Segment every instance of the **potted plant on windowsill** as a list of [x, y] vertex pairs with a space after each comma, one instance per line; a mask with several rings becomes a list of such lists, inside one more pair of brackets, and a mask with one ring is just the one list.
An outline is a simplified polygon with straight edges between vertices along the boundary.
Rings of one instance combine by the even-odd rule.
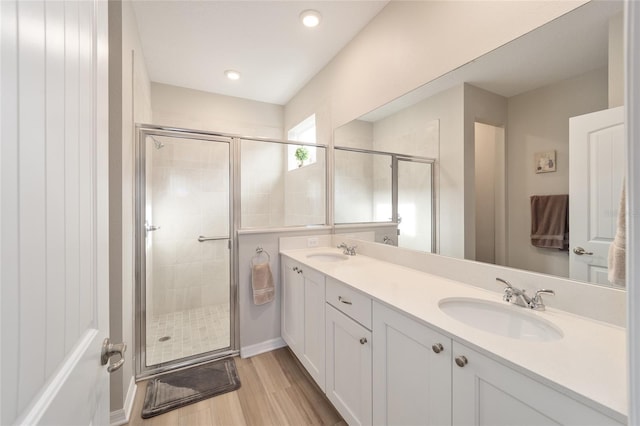
[[295, 157], [298, 162], [298, 167], [302, 167], [304, 163], [304, 161], [308, 159], [309, 157], [309, 152], [307, 148], [303, 146], [301, 146], [296, 149], [295, 153]]

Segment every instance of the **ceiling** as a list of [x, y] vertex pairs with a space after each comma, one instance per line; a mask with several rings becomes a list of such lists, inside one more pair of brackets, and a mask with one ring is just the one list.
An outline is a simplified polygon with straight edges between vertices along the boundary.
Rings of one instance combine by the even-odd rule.
[[[151, 81], [258, 101], [284, 105], [348, 43], [389, 2], [364, 0], [354, 1], [237, 1], [134, 0], [133, 5], [147, 68]], [[309, 30], [300, 23], [299, 15], [306, 9], [315, 9], [321, 13], [322, 19], [318, 27]], [[241, 72], [241, 80], [229, 81], [223, 73], [227, 68]]]

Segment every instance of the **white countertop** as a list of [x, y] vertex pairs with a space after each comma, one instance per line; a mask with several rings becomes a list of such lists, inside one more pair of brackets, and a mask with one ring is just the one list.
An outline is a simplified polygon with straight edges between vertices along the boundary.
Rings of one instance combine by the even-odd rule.
[[468, 297], [504, 303], [500, 294], [359, 254], [341, 262], [328, 262], [306, 257], [311, 253], [342, 252], [334, 248], [319, 247], [311, 249], [283, 250], [280, 253], [350, 286], [391, 307], [408, 314], [443, 333], [512, 367], [624, 423], [628, 412], [627, 386], [626, 329], [550, 308], [541, 312], [527, 310], [527, 313], [542, 317], [561, 329], [565, 336], [560, 340], [541, 342], [514, 339], [497, 335], [474, 328], [452, 318], [439, 309], [439, 300], [451, 297]]

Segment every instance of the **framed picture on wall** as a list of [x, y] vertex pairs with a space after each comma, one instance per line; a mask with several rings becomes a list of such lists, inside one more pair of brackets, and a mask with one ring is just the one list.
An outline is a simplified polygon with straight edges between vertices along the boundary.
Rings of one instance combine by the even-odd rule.
[[552, 150], [534, 154], [535, 168], [535, 173], [541, 173], [556, 172], [556, 150]]

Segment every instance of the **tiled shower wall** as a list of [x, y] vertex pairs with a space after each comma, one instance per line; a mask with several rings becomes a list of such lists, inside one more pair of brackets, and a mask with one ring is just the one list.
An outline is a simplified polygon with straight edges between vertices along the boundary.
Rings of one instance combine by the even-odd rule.
[[[335, 196], [335, 223], [373, 222], [374, 218], [373, 187], [373, 165], [374, 159], [371, 155], [339, 150], [335, 150], [335, 185], [337, 190]], [[373, 146], [373, 123], [360, 120], [355, 120], [335, 130], [334, 142], [337, 146], [371, 150]]]
[[241, 140], [241, 228], [256, 228], [298, 226], [325, 223], [325, 149], [317, 148], [317, 157], [315, 163], [288, 171], [288, 144]]
[[213, 305], [229, 303], [229, 257], [228, 240], [199, 242], [198, 236], [217, 237], [227, 237], [229, 233], [229, 164], [228, 143], [205, 142], [155, 136], [164, 146], [158, 149], [152, 142], [147, 142], [147, 157], [152, 157], [153, 167], [151, 174], [151, 204], [147, 203], [147, 218], [151, 212], [154, 226], [160, 226], [159, 230], [151, 232], [147, 239], [153, 258], [153, 283], [148, 283], [147, 294], [151, 301], [154, 315]]
[[286, 226], [302, 226], [310, 224], [325, 224], [325, 160], [324, 149], [318, 149], [318, 154], [316, 163], [285, 172], [285, 189], [284, 194], [285, 204], [284, 217]]
[[341, 150], [335, 150], [335, 186], [337, 190], [335, 196], [335, 223], [372, 222], [374, 216], [373, 205], [373, 156], [368, 154]]
[[284, 220], [284, 172], [286, 168], [286, 159], [287, 145], [271, 143], [241, 140], [241, 196], [242, 200], [241, 217], [241, 224], [242, 228], [267, 227], [281, 227], [285, 225]]

